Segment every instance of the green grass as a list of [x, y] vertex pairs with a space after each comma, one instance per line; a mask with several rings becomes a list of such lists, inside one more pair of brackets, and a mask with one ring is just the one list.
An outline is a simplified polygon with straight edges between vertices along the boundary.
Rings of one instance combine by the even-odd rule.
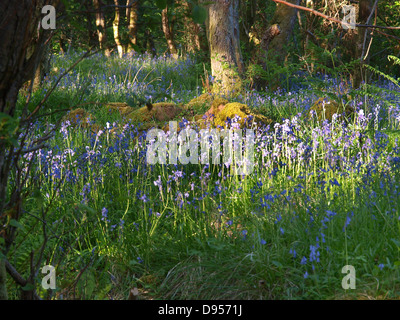
[[[302, 115], [287, 136], [263, 133], [257, 138], [256, 165], [253, 174], [246, 176], [231, 175], [226, 167], [215, 165], [162, 165], [146, 166], [145, 161], [145, 140], [132, 124], [125, 127], [122, 135], [115, 137], [104, 127], [108, 123], [124, 121], [117, 116], [110, 118], [98, 103], [84, 106], [95, 115], [105, 132], [97, 137], [84, 128], [67, 128], [66, 135], [59, 131], [50, 142], [52, 152], [38, 161], [27, 184], [37, 189], [27, 198], [18, 237], [9, 258], [19, 270], [29, 270], [30, 251], [38, 252], [44, 239], [41, 220], [45, 219], [47, 226], [47, 242], [44, 259], [57, 268], [57, 288], [52, 297], [58, 299], [127, 299], [130, 288], [139, 287], [139, 299], [325, 299], [398, 298], [400, 291], [399, 281], [400, 251], [400, 212], [399, 167], [395, 160], [399, 153], [395, 133], [381, 139], [373, 132], [367, 135], [354, 119], [348, 130], [361, 134], [364, 140], [350, 138], [339, 124], [332, 124], [330, 134], [318, 136], [310, 161], [303, 161], [300, 154], [293, 158], [290, 154], [292, 148], [308, 141], [324, 127]], [[87, 102], [125, 101], [135, 96], [145, 99], [173, 83], [174, 98], [185, 102], [199, 94], [198, 79], [200, 67], [183, 61], [146, 61], [136, 65], [134, 61], [107, 60], [99, 56], [80, 65], [68, 81], [61, 85], [46, 104], [46, 112]], [[310, 96], [300, 92], [296, 94], [250, 99], [252, 94], [245, 98], [266, 114], [274, 114], [277, 119], [297, 115], [303, 105], [309, 105]], [[357, 281], [355, 290], [343, 290], [341, 269], [347, 264], [355, 266]], [[339, 140], [333, 153], [346, 159], [340, 168], [329, 156], [327, 146]], [[268, 152], [262, 157], [263, 135], [273, 140], [275, 144], [265, 147]], [[70, 61], [59, 56], [54, 65], [65, 69]], [[41, 274], [35, 281], [40, 294], [44, 298], [49, 293], [40, 288]], [[17, 287], [9, 282], [10, 297], [17, 297]], [[140, 90], [128, 90], [128, 81], [136, 83]], [[33, 98], [33, 104], [44, 95], [38, 90]], [[114, 75], [117, 80], [108, 86], [105, 81]], [[280, 146], [279, 154], [274, 157], [273, 145]], [[161, 193], [155, 182], [160, 178], [163, 184]], [[367, 148], [368, 135], [375, 147]], [[52, 115], [47, 121], [54, 122], [58, 118]], [[351, 161], [360, 162], [360, 166], [351, 166]], [[176, 176], [176, 171], [183, 171], [183, 177]], [[159, 87], [150, 88], [151, 83], [158, 83]], [[191, 71], [183, 77], [182, 70]]]

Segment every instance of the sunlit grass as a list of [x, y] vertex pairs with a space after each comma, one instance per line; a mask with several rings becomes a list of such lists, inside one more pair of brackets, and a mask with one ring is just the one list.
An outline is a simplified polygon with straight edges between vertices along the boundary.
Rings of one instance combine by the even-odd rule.
[[[47, 263], [57, 266], [58, 284], [56, 297], [66, 299], [76, 297], [88, 299], [126, 298], [131, 288], [139, 286], [142, 298], [200, 299], [317, 299], [353, 297], [364, 294], [375, 297], [385, 294], [390, 298], [399, 296], [400, 232], [399, 148], [396, 134], [381, 133], [380, 120], [374, 124], [374, 114], [362, 114], [362, 103], [350, 123], [338, 121], [320, 123], [306, 114], [313, 99], [300, 91], [268, 96], [249, 93], [240, 99], [255, 108], [264, 109], [280, 118], [286, 118], [269, 130], [263, 129], [256, 132], [254, 173], [247, 176], [231, 175], [226, 165], [146, 165], [146, 134], [119, 117], [111, 118], [98, 106], [88, 107], [101, 122], [101, 131], [96, 134], [82, 127], [73, 127], [63, 122], [61, 129], [51, 141], [49, 150], [41, 150], [30, 181], [39, 190], [28, 199], [26, 206], [28, 212], [21, 221], [22, 226], [13, 255], [18, 267], [28, 270], [30, 251], [39, 249], [42, 229], [38, 219], [44, 207], [51, 206], [45, 221], [51, 230], [46, 254]], [[55, 103], [67, 107], [86, 102], [124, 101], [136, 94], [147, 100], [170, 87], [170, 94], [177, 100], [187, 101], [199, 93], [196, 64], [189, 60], [176, 61], [138, 57], [124, 60], [113, 58], [109, 60], [99, 56], [87, 61], [62, 83], [48, 104], [49, 109]], [[343, 265], [353, 265], [357, 272], [357, 289], [352, 292], [341, 289]], [[396, 133], [398, 123], [395, 103], [390, 121], [383, 113], [382, 120], [386, 130]], [[59, 57], [54, 62], [58, 69], [66, 68], [71, 58]], [[110, 131], [121, 122], [125, 126], [117, 136]]]

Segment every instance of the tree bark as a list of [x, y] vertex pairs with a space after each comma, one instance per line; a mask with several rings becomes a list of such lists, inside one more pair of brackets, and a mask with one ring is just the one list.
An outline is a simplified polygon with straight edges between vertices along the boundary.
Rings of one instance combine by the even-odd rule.
[[201, 30], [200, 25], [194, 22], [190, 15], [191, 10], [189, 4], [187, 0], [180, 0], [179, 3], [182, 9], [184, 18], [183, 19], [184, 33], [186, 52], [191, 53], [201, 50], [200, 32]]
[[89, 47], [95, 46], [97, 43], [96, 35], [96, 31], [94, 29], [93, 16], [91, 13], [92, 8], [90, 6], [90, 2], [89, 4], [86, 0], [84, 3], [84, 4], [86, 12], [85, 14], [87, 22], [88, 41]]
[[238, 0], [216, 0], [208, 6], [208, 16], [206, 21], [208, 42], [209, 42], [212, 75], [214, 79], [213, 87], [213, 91], [227, 95], [235, 95], [240, 93], [243, 89], [242, 78], [244, 71], [244, 66], [240, 46], [239, 33]]
[[153, 56], [157, 55], [156, 54], [156, 50], [152, 34], [150, 30], [148, 29], [145, 30], [146, 44], [146, 49], [147, 53], [151, 54]]
[[121, 40], [119, 29], [120, 23], [120, 10], [118, 0], [114, 0], [115, 8], [115, 17], [113, 23], [113, 31], [115, 43], [116, 43], [119, 57], [122, 58], [123, 54], [124, 54], [124, 50], [122, 45]]
[[7, 281], [6, 275], [6, 271], [5, 260], [0, 258], [0, 300], [6, 300], [8, 299], [8, 295], [6, 285], [6, 279]]
[[[275, 24], [279, 26], [280, 32], [276, 37], [272, 39], [269, 45], [269, 51], [271, 55], [276, 57], [278, 63], [283, 63], [287, 55], [285, 48], [286, 45], [292, 42], [291, 37], [293, 36], [294, 24], [296, 20], [297, 16], [297, 9], [288, 6], [283, 4], [277, 3], [276, 10], [273, 17], [271, 21], [271, 26]], [[300, 0], [289, 0], [287, 1], [293, 4], [299, 5]]]
[[[366, 81], [364, 74], [365, 70], [366, 71], [364, 66], [369, 60], [367, 56], [364, 60], [365, 48], [369, 42], [369, 38], [367, 32], [371, 32], [366, 28], [357, 28], [356, 35], [354, 38], [355, 43], [354, 48], [354, 55], [356, 59], [360, 59], [358, 66], [354, 70], [352, 75], [353, 81], [353, 88], [358, 88], [362, 81]], [[358, 19], [357, 23], [362, 24], [366, 24], [368, 19], [370, 15], [373, 4], [372, 0], [359, 0]]]
[[134, 49], [137, 44], [137, 40], [138, 20], [138, 16], [139, 0], [127, 0], [127, 6], [130, 7], [126, 9], [126, 13], [128, 25], [128, 30], [129, 42], [127, 50], [127, 52], [131, 52], [136, 50]]
[[107, 37], [105, 25], [105, 21], [104, 14], [101, 8], [100, 4], [100, 0], [93, 0], [93, 4], [96, 11], [96, 24], [98, 37], [99, 41], [100, 49], [104, 49], [105, 56], [108, 57], [110, 56], [110, 51], [107, 47]]
[[173, 32], [173, 25], [170, 25], [168, 15], [168, 5], [166, 8], [162, 10], [162, 28], [167, 42], [168, 50], [172, 57], [176, 59], [178, 58], [178, 53], [174, 39]]

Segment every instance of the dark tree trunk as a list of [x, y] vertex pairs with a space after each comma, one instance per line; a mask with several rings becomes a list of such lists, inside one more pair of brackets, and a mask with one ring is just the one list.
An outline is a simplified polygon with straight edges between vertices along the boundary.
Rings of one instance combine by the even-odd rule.
[[90, 4], [89, 2], [85, 1], [84, 4], [86, 12], [87, 27], [88, 35], [88, 41], [89, 47], [95, 46], [97, 42], [96, 36], [96, 32], [94, 29], [95, 22], [93, 20], [94, 17], [93, 16], [90, 11], [91, 11]]
[[[293, 35], [294, 25], [297, 17], [296, 13], [297, 9], [283, 4], [277, 3], [277, 7], [273, 17], [271, 21], [271, 26], [276, 24], [280, 30], [279, 34], [270, 41], [268, 49], [271, 55], [272, 56], [276, 57], [278, 63], [282, 63], [285, 59], [287, 57], [287, 53], [284, 47], [293, 41], [291, 39]], [[288, 2], [298, 5], [301, 0], [288, 0]]]
[[152, 34], [150, 30], [148, 29], [145, 30], [146, 45], [146, 49], [147, 53], [151, 54], [153, 56], [157, 55], [156, 54], [156, 50]]
[[186, 52], [193, 53], [197, 51], [201, 50], [201, 44], [200, 35], [201, 29], [200, 25], [194, 22], [190, 15], [191, 11], [189, 2], [186, 0], [182, 0], [178, 2], [181, 7], [184, 18], [183, 19], [184, 33]]
[[[356, 35], [354, 38], [354, 55], [356, 59], [360, 59], [359, 65], [355, 68], [352, 76], [353, 80], [353, 87], [358, 88], [362, 81], [366, 81], [365, 76], [366, 69], [364, 67], [366, 63], [368, 63], [369, 59], [364, 57], [366, 49], [368, 45], [370, 38], [366, 33], [369, 32], [367, 28], [357, 28]], [[368, 19], [370, 15], [373, 4], [373, 0], [359, 0], [358, 18], [357, 22], [360, 24], [366, 24]]]
[[167, 43], [169, 53], [176, 59], [178, 57], [178, 53], [174, 39], [173, 30], [173, 24], [170, 24], [168, 16], [168, 5], [166, 8], [162, 10], [162, 27]]
[[[57, 1], [31, 0], [22, 0], [18, 1], [0, 1], [0, 8], [0, 110], [7, 116], [2, 123], [15, 121], [14, 117], [19, 91], [25, 81], [32, 78], [42, 58], [45, 48], [45, 43], [49, 35], [49, 31], [38, 29], [38, 25], [41, 17], [41, 9], [46, 4], [56, 5]], [[7, 190], [9, 175], [12, 168], [12, 163], [15, 159], [14, 147], [10, 142], [9, 138], [16, 138], [9, 132], [2, 132], [2, 139], [0, 139], [0, 223], [1, 227], [0, 234], [6, 244], [0, 247], [1, 252], [5, 257], [13, 241], [13, 233], [12, 228], [3, 229], [8, 219], [18, 219], [21, 213], [21, 196], [19, 192], [13, 193], [11, 201], [7, 203]], [[0, 264], [0, 299], [7, 299], [7, 292], [5, 278], [5, 264], [3, 260]], [[25, 108], [22, 112], [22, 117], [26, 116]]]

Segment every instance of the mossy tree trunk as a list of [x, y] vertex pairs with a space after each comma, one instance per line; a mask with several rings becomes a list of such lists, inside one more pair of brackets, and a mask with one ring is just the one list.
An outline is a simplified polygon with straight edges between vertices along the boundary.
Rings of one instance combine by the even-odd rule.
[[210, 51], [211, 67], [212, 75], [214, 79], [213, 87], [212, 91], [228, 95], [240, 93], [243, 89], [242, 76], [244, 72], [244, 66], [240, 47], [239, 32], [239, 0], [233, 0], [229, 1], [221, 0], [215, 0], [213, 4], [208, 5], [208, 16], [206, 21], [207, 35]]

